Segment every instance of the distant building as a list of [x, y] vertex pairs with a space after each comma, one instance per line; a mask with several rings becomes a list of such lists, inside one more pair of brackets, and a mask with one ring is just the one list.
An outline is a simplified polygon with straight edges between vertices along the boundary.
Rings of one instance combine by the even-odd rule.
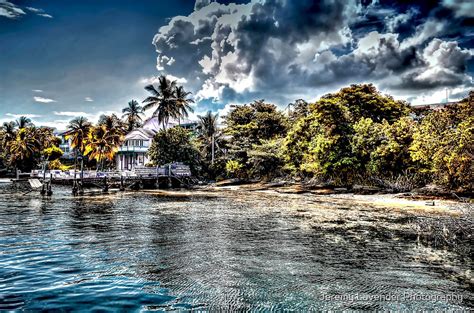
[[65, 137], [65, 133], [61, 133], [56, 135], [61, 141], [59, 145], [59, 147], [63, 152], [63, 156], [62, 154], [61, 159], [65, 159], [69, 160], [74, 159], [75, 155], [74, 149], [71, 146], [71, 139], [66, 139]]
[[[154, 136], [163, 128], [162, 124], [158, 122], [157, 118], [151, 118], [146, 120], [143, 126], [133, 130], [125, 136], [124, 142], [118, 151], [115, 158], [116, 160], [116, 166], [117, 170], [133, 170], [138, 167], [143, 167], [149, 163], [150, 161], [147, 154], [148, 150], [151, 145]], [[197, 123], [190, 121], [184, 121], [179, 124], [176, 122], [169, 122], [166, 126], [167, 129], [178, 125], [186, 129], [195, 130]]]
[[415, 111], [434, 110], [438, 110], [442, 109], [446, 107], [453, 106], [458, 104], [458, 102], [445, 102], [443, 103], [437, 103], [418, 105], [413, 105], [412, 107]]

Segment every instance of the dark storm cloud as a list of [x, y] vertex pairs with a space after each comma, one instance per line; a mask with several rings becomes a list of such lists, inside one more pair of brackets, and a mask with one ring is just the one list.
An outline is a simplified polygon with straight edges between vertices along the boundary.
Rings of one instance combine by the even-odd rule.
[[408, 97], [413, 96], [415, 91], [431, 92], [444, 87], [466, 88], [472, 85], [472, 77], [466, 65], [473, 53], [469, 46], [462, 46], [465, 34], [473, 30], [462, 26], [466, 19], [472, 13], [460, 12], [472, 6], [468, 3], [448, 1], [430, 6], [423, 2], [397, 5], [381, 2], [365, 3], [337, 0], [314, 1], [256, 0], [246, 4], [223, 4], [201, 0], [196, 2], [195, 9], [189, 16], [174, 17], [168, 25], [160, 29], [153, 41], [158, 52], [158, 69], [165, 73], [184, 78], [188, 81], [187, 87], [193, 90], [198, 100], [213, 99], [219, 103], [248, 101], [259, 95], [284, 103], [296, 97], [314, 98], [316, 94], [344, 84], [366, 81], [375, 83], [382, 88], [388, 88]]

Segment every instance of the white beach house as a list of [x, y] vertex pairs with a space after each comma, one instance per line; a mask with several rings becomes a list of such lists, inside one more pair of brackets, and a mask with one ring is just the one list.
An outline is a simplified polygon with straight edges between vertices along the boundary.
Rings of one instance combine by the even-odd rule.
[[[151, 145], [154, 136], [162, 129], [162, 125], [158, 122], [157, 118], [150, 118], [144, 122], [144, 126], [133, 130], [125, 136], [124, 142], [116, 154], [116, 168], [121, 171], [130, 170], [146, 166], [150, 162], [147, 154], [148, 150]], [[183, 121], [180, 126], [192, 130], [196, 127], [197, 123], [188, 121]], [[169, 122], [166, 127], [169, 128], [179, 124], [176, 122]]]

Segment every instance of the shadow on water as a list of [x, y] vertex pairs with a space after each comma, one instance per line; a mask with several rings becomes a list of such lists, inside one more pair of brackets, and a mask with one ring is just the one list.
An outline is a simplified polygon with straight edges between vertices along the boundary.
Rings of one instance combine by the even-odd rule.
[[[466, 286], [443, 276], [416, 258], [425, 251], [409, 238], [400, 238], [388, 231], [362, 225], [355, 226], [333, 223], [344, 228], [315, 227], [299, 216], [307, 209], [296, 201], [296, 210], [284, 199], [251, 198], [205, 196], [165, 197], [151, 193], [121, 193], [73, 198], [66, 190], [59, 189], [51, 199], [15, 195], [0, 199], [0, 309], [41, 310], [45, 309], [76, 310], [120, 308], [126, 310], [204, 309], [217, 310], [251, 310], [398, 309], [465, 309], [472, 306], [472, 294]], [[463, 296], [463, 301], [451, 300], [424, 301], [402, 298], [408, 294], [439, 296], [449, 293]], [[380, 299], [381, 295], [398, 297], [391, 301]]]

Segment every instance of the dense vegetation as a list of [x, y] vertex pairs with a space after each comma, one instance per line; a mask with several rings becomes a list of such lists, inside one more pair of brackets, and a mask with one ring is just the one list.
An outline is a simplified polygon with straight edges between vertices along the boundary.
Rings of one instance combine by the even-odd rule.
[[[438, 110], [415, 110], [406, 103], [382, 94], [371, 84], [352, 85], [337, 92], [325, 95], [312, 104], [300, 99], [287, 106], [288, 113], [280, 111], [275, 105], [260, 100], [244, 105], [235, 105], [223, 118], [222, 128], [218, 127], [218, 116], [209, 112], [199, 118], [197, 127], [193, 132], [178, 126], [166, 129], [170, 119], [180, 120], [192, 111], [188, 92], [165, 77], [160, 77], [157, 84], [145, 87], [152, 94], [143, 101], [144, 107], [132, 100], [124, 110], [122, 119], [114, 115], [102, 116], [96, 126], [82, 117], [72, 120], [65, 135], [70, 139], [76, 156], [83, 156], [100, 169], [111, 163], [127, 132], [141, 125], [144, 110], [154, 108], [153, 114], [163, 126], [154, 139], [149, 151], [151, 165], [162, 165], [172, 162], [184, 162], [191, 166], [195, 175], [208, 179], [236, 178], [269, 180], [278, 177], [298, 178], [302, 180], [346, 186], [360, 183], [393, 187], [393, 182], [402, 180], [410, 187], [435, 183], [451, 189], [472, 191], [474, 182], [474, 92], [458, 103]], [[43, 160], [50, 160], [54, 166], [58, 166], [57, 158], [62, 154], [50, 128], [37, 128], [25, 117], [14, 123], [5, 123], [0, 133], [1, 162], [6, 166], [27, 170], [37, 167]]]
[[474, 93], [456, 105], [446, 107], [440, 110], [428, 110], [420, 114], [403, 101], [398, 101], [377, 91], [375, 87], [369, 84], [351, 86], [334, 93], [323, 96], [319, 101], [309, 104], [301, 100], [290, 106], [290, 114], [284, 115], [272, 105], [259, 100], [249, 105], [237, 106], [224, 118], [224, 131], [229, 137], [226, 166], [228, 176], [246, 178], [268, 178], [285, 175], [340, 185], [350, 185], [356, 183], [369, 183], [387, 186], [392, 181], [402, 178], [410, 179], [410, 186], [433, 182], [455, 189], [473, 190], [474, 174]]

